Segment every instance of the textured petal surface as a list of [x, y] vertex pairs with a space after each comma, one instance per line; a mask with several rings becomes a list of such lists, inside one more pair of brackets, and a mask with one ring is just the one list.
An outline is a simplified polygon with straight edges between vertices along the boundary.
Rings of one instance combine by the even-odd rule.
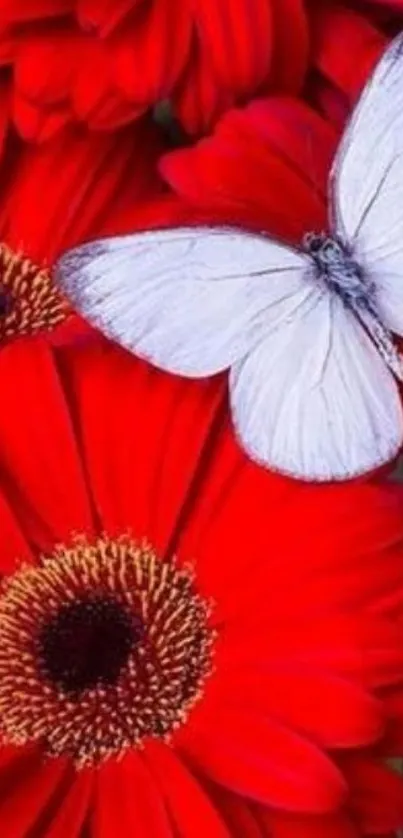
[[160, 551], [166, 549], [180, 523], [204, 449], [213, 430], [217, 413], [222, 410], [223, 390], [218, 381], [192, 382], [163, 375], [125, 353], [104, 344], [81, 352], [72, 351], [66, 367], [74, 397], [73, 410], [78, 413], [85, 458], [97, 510], [106, 529], [115, 531], [131, 529], [137, 538], [148, 537]]
[[154, 776], [174, 826], [175, 833], [191, 838], [200, 838], [207, 833], [212, 838], [230, 838], [230, 834], [227, 830], [217, 811], [204, 793], [202, 788], [171, 748], [156, 740], [148, 742], [144, 754], [144, 758], [150, 767], [150, 771]]
[[[272, 98], [257, 101], [242, 110], [231, 110], [219, 123], [213, 136], [188, 149], [174, 151], [162, 158], [161, 171], [172, 188], [182, 197], [197, 207], [207, 207], [213, 220], [217, 213], [228, 222], [244, 224], [298, 244], [303, 234], [310, 229], [322, 229], [326, 224], [326, 202], [327, 176], [337, 141], [337, 134], [317, 114], [293, 98]], [[292, 208], [289, 199], [291, 193], [293, 197]]]
[[140, 105], [147, 106], [169, 96], [186, 62], [191, 39], [191, 19], [187, 0], [177, 0], [173, 17], [170, 0], [160, 0], [145, 5], [133, 20], [130, 36], [117, 43], [115, 50], [116, 79], [120, 88], [130, 100]]
[[28, 538], [40, 551], [53, 548], [54, 544], [70, 538], [73, 531], [91, 532], [92, 522], [89, 500], [72, 423], [50, 351], [41, 340], [30, 342], [30, 352], [26, 351], [26, 343], [22, 340], [3, 349], [0, 355], [0, 375], [3, 387], [7, 392], [7, 411], [2, 411], [0, 417], [0, 462], [4, 491], [18, 513], [20, 525]]
[[139, 834], [139, 828], [147, 838], [174, 838], [166, 810], [161, 796], [150, 772], [144, 762], [137, 754], [133, 753], [125, 757], [122, 762], [112, 761], [104, 766], [97, 776], [95, 797], [93, 808], [91, 838], [112, 838], [116, 833], [117, 817], [122, 835], [130, 837]]
[[[193, 711], [191, 724], [177, 734], [177, 743], [184, 756], [198, 770], [237, 793], [266, 804], [292, 811], [311, 812], [324, 812], [333, 810], [345, 799], [346, 789], [342, 776], [320, 750], [290, 730], [262, 716], [254, 715], [249, 708], [237, 713], [233, 707], [222, 706], [221, 713], [213, 703], [209, 709], [214, 715], [209, 715], [205, 706]], [[214, 734], [211, 726], [214, 717]]]
[[[127, 129], [112, 135], [98, 135], [72, 129], [40, 148], [23, 148], [11, 168], [0, 211], [0, 233], [11, 247], [21, 248], [35, 261], [51, 263], [61, 249], [101, 232], [104, 224], [118, 224], [119, 213], [136, 207], [139, 199], [155, 190], [159, 183], [154, 166], [159, 147], [156, 133], [147, 123], [134, 129]], [[149, 150], [139, 157], [139, 150], [145, 147]], [[41, 212], [37, 212], [39, 196], [41, 196]]]

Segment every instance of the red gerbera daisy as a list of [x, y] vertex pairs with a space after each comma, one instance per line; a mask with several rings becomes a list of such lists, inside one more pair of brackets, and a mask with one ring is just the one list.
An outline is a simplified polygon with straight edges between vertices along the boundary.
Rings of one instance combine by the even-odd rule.
[[160, 145], [156, 128], [150, 124], [138, 123], [135, 130], [123, 129], [112, 135], [96, 135], [75, 127], [67, 130], [43, 147], [14, 146], [10, 149], [10, 163], [2, 169], [2, 197], [0, 213], [0, 347], [14, 338], [41, 336], [57, 342], [75, 334], [80, 327], [67, 302], [54, 287], [51, 274], [51, 265], [61, 249], [119, 223], [119, 215], [132, 210], [141, 199], [159, 191], [160, 184], [155, 167]]
[[383, 733], [383, 707], [368, 691], [403, 680], [401, 633], [385, 618], [372, 613], [378, 594], [403, 585], [400, 491], [391, 486], [359, 485], [296, 488], [294, 483], [270, 474], [251, 463], [236, 445], [223, 414], [223, 380], [192, 382], [161, 374], [113, 346], [98, 342], [57, 351], [57, 367], [43, 343], [36, 353], [26, 353], [17, 341], [0, 352], [0, 378], [5, 409], [0, 415], [1, 530], [0, 655], [0, 820], [5, 838], [20, 835], [114, 837], [117, 823], [123, 835], [194, 838], [208, 833], [217, 838], [254, 833], [233, 828], [223, 802], [225, 792], [259, 807], [260, 817], [269, 818], [268, 810], [323, 814], [348, 801], [347, 779], [325, 751], [349, 752], [376, 741]]
[[169, 0], [103, 0], [56, 0], [50, 3], [39, 0], [0, 0], [1, 37], [0, 42], [0, 60], [4, 68], [2, 89], [4, 122], [10, 112], [17, 129], [25, 139], [46, 139], [71, 120], [84, 122], [96, 129], [110, 129], [132, 120], [162, 99], [170, 97], [186, 131], [197, 132], [204, 129], [228, 106], [268, 86], [297, 92], [303, 84], [308, 55], [308, 35], [306, 14], [302, 0], [223, 0], [217, 5], [207, 0], [176, 0], [174, 15]]

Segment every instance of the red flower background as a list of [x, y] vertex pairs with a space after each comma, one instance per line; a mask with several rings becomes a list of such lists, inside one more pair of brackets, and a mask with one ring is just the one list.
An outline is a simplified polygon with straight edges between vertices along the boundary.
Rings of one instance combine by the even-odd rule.
[[319, 84], [318, 96], [336, 113], [361, 84], [385, 37], [382, 33], [399, 26], [400, 0], [345, 4], [350, 9], [332, 2], [293, 0], [224, 0], [214, 5], [207, 0], [176, 0], [174, 15], [169, 0], [57, 0], [46, 2], [39, 0], [2, 0], [0, 7], [1, 32], [0, 49], [2, 72], [2, 122], [5, 127], [10, 120], [25, 139], [45, 140], [71, 121], [82, 122], [95, 129], [109, 130], [138, 118], [159, 101], [169, 98], [184, 130], [192, 135], [208, 130], [216, 119], [227, 109], [254, 96], [276, 92], [298, 94], [304, 91], [311, 75]]
[[[154, 372], [104, 343], [71, 311], [44, 330], [35, 323], [0, 331], [0, 385], [4, 406], [0, 419], [1, 574], [12, 578], [19, 557], [34, 565], [74, 532], [116, 535], [129, 528], [151, 540], [162, 555], [175, 548], [181, 561], [196, 559], [196, 583], [222, 607], [231, 640], [210, 683], [190, 722], [175, 733], [173, 746], [148, 742], [143, 753], [76, 775], [64, 757], [46, 763], [38, 744], [0, 747], [0, 822], [5, 838], [110, 838], [117, 833], [150, 838], [286, 838], [392, 838], [403, 821], [401, 781], [386, 761], [403, 755], [403, 499], [400, 489], [381, 480], [330, 489], [294, 486], [249, 464], [235, 445], [224, 414], [222, 380], [192, 385]], [[236, 223], [298, 242], [305, 230], [326, 228], [327, 176], [340, 134], [362, 87], [389, 38], [403, 26], [403, 0], [365, 0], [340, 4], [327, 0], [101, 0], [0, 0], [0, 238], [6, 247], [47, 271], [63, 249], [91, 237], [147, 227], [202, 221]], [[18, 298], [18, 281], [10, 290]]]
[[[6, 724], [5, 745], [0, 748], [0, 815], [5, 835], [36, 834], [75, 838], [84, 834], [109, 838], [115, 834], [117, 818], [124, 835], [153, 834], [160, 838], [204, 835], [207, 825], [214, 838], [234, 836], [351, 836], [392, 831], [402, 820], [403, 784], [381, 760], [392, 751], [387, 742], [377, 744], [382, 733], [391, 730], [402, 684], [402, 635], [391, 619], [403, 603], [401, 493], [388, 486], [307, 487], [302, 496], [293, 482], [266, 473], [248, 460], [235, 443], [227, 422], [217, 424], [217, 414], [222, 412], [223, 381], [189, 382], [161, 374], [119, 350], [97, 341], [89, 347], [58, 350], [57, 365], [47, 345], [28, 355], [21, 341], [5, 348], [0, 355], [0, 376], [8, 395], [8, 409], [0, 417], [1, 521], [1, 571], [6, 582], [19, 568], [18, 560], [37, 566], [40, 554], [50, 556], [61, 542], [71, 546], [72, 532], [85, 534], [90, 541], [106, 530], [113, 539], [130, 530], [136, 538], [146, 537], [162, 559], [174, 551], [182, 568], [192, 559], [198, 593], [212, 602], [211, 625], [217, 632], [213, 671], [202, 688], [198, 702], [167, 744], [158, 738], [146, 739], [141, 750], [75, 774], [62, 747], [60, 757], [44, 760], [44, 746], [28, 733], [25, 747], [13, 747], [13, 725]], [[3, 700], [14, 683], [16, 658], [7, 656], [8, 633], [0, 623], [0, 703], [4, 719], [9, 717]], [[34, 614], [63, 595], [62, 575], [45, 601], [30, 583], [26, 589], [28, 613]], [[18, 686], [33, 714], [32, 691], [43, 689], [40, 673], [37, 687], [20, 668]], [[52, 731], [58, 731], [66, 696], [48, 720]], [[47, 693], [41, 693], [40, 719], [47, 721]], [[358, 503], [366, 504], [366, 517], [355, 514]], [[95, 716], [95, 730], [106, 723]], [[71, 697], [75, 721], [79, 712]], [[27, 417], [21, 434], [21, 416]]]

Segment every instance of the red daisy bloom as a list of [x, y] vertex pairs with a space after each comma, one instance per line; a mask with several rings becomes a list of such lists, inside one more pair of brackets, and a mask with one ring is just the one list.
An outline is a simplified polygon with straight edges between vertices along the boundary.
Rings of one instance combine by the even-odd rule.
[[160, 182], [154, 166], [161, 147], [155, 126], [141, 122], [134, 129], [123, 129], [113, 134], [97, 135], [78, 128], [67, 129], [45, 146], [35, 147], [13, 145], [2, 171], [2, 200], [0, 212], [0, 346], [18, 337], [41, 337], [58, 342], [74, 335], [84, 327], [72, 313], [67, 302], [54, 287], [50, 268], [55, 258], [63, 248], [78, 242], [118, 223], [119, 216], [132, 210], [140, 200], [160, 190]]
[[212, 5], [209, 0], [176, 0], [174, 16], [169, 0], [47, 0], [0, 0], [0, 19], [3, 25], [0, 43], [0, 60], [4, 68], [2, 89], [4, 124], [10, 114], [17, 129], [25, 139], [46, 139], [71, 120], [84, 122], [96, 129], [110, 129], [132, 120], [164, 98], [172, 98], [176, 112], [188, 132], [204, 130], [227, 107], [267, 86], [297, 92], [303, 84], [308, 54], [308, 34], [306, 14], [302, 0], [224, 0]]
[[383, 706], [370, 692], [403, 680], [401, 634], [391, 621], [374, 613], [379, 590], [392, 591], [403, 584], [401, 490], [375, 484], [301, 488], [252, 464], [237, 447], [223, 414], [224, 384], [220, 378], [195, 383], [163, 375], [115, 347], [98, 341], [56, 352], [57, 366], [43, 343], [36, 353], [24, 353], [21, 340], [0, 352], [0, 378], [6, 409], [0, 415], [1, 530], [0, 655], [0, 819], [4, 837], [32, 834], [54, 838], [115, 835], [117, 819], [123, 835], [194, 838], [207, 832], [216, 838], [273, 834], [262, 826], [260, 833], [232, 826], [225, 801], [231, 793], [242, 811], [253, 805], [278, 838], [286, 837], [279, 812], [324, 814], [349, 801], [346, 768], [337, 767], [325, 751], [348, 755], [378, 740], [384, 728]]

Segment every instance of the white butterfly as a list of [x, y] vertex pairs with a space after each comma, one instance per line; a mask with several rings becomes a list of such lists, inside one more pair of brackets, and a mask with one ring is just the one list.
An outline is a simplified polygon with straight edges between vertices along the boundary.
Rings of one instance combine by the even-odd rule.
[[252, 458], [270, 468], [306, 480], [346, 479], [368, 471], [393, 458], [403, 442], [403, 412], [395, 378], [403, 379], [403, 364], [392, 342], [391, 331], [403, 336], [403, 34], [391, 44], [377, 67], [341, 143], [330, 179], [331, 236], [307, 234], [299, 251], [265, 237], [227, 229], [194, 228], [141, 233], [102, 240], [79, 247], [61, 257], [55, 276], [80, 313], [109, 337], [163, 370], [189, 377], [204, 377], [228, 369], [232, 417], [241, 443]]

